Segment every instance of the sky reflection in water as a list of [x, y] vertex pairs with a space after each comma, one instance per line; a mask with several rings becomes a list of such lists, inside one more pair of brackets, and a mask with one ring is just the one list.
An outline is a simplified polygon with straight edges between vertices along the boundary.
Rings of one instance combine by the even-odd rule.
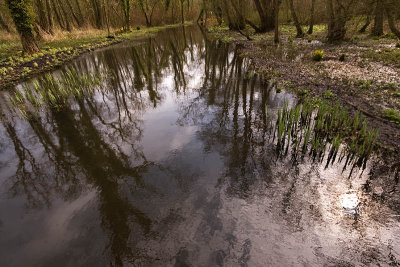
[[[45, 109], [38, 118], [24, 119], [13, 113], [6, 104], [7, 94], [2, 95], [1, 109], [5, 115], [0, 125], [0, 266], [46, 265], [103, 265], [182, 266], [186, 264], [198, 266], [265, 266], [365, 264], [390, 263], [399, 257], [400, 227], [390, 208], [363, 193], [363, 186], [369, 178], [369, 169], [354, 171], [350, 180], [340, 163], [329, 167], [306, 159], [294, 165], [289, 158], [277, 159], [270, 131], [266, 130], [265, 104], [274, 113], [287, 98], [291, 105], [296, 101], [287, 91], [279, 94], [257, 78], [246, 79], [249, 62], [239, 57], [238, 48], [209, 39], [197, 27], [169, 29], [156, 37], [136, 43], [126, 43], [98, 51], [80, 58], [68, 66], [82, 73], [106, 70], [115, 73], [107, 82], [108, 88], [92, 95], [70, 100], [63, 108]], [[353, 204], [349, 190], [355, 190], [363, 208], [358, 218], [344, 216], [343, 208]]]

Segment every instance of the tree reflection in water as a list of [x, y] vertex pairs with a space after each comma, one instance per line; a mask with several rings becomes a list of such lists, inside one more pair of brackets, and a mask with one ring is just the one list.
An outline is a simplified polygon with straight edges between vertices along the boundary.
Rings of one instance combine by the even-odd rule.
[[[159, 168], [167, 172], [174, 172], [147, 160], [140, 146], [143, 135], [143, 123], [139, 117], [150, 108], [156, 108], [163, 99], [158, 87], [166, 73], [173, 72], [175, 93], [179, 94], [185, 91], [186, 83], [184, 69], [190, 60], [198, 60], [193, 56], [194, 50], [201, 50], [204, 45], [201, 36], [193, 37], [192, 33], [187, 37], [185, 28], [164, 33], [156, 39], [151, 38], [143, 40], [139, 45], [124, 44], [118, 49], [106, 49], [98, 53], [94, 53], [72, 64], [69, 68], [74, 68], [81, 73], [99, 72], [106, 70], [111, 74], [105, 82], [108, 86], [107, 90], [101, 90], [92, 95], [73, 97], [61, 108], [48, 108], [38, 116], [28, 112], [27, 120], [22, 120], [14, 111], [4, 97], [1, 103], [2, 113], [6, 114], [1, 121], [10, 142], [18, 159], [15, 174], [7, 180], [8, 190], [11, 197], [23, 195], [29, 208], [39, 208], [52, 205], [52, 198], [61, 198], [66, 201], [75, 199], [88, 184], [97, 189], [102, 225], [110, 234], [109, 250], [112, 256], [111, 265], [121, 265], [126, 260], [135, 256], [129, 241], [133, 222], [140, 228], [143, 235], [149, 234], [152, 222], [151, 218], [131, 201], [126, 193], [144, 190], [154, 194], [160, 194], [158, 189], [146, 183], [143, 179], [143, 174], [148, 172], [150, 168]], [[26, 139], [26, 131], [30, 135]]]
[[[98, 211], [102, 226], [105, 230], [108, 241], [104, 249], [111, 265], [135, 264], [139, 262], [157, 262], [156, 258], [150, 259], [140, 242], [148, 237], [160, 242], [169, 230], [168, 222], [179, 220], [179, 211], [174, 210], [174, 203], [181, 203], [180, 195], [185, 196], [197, 191], [194, 195], [200, 199], [205, 188], [197, 188], [195, 184], [216, 178], [218, 188], [224, 188], [230, 197], [245, 199], [258, 190], [263, 190], [262, 183], [273, 183], [275, 179], [277, 160], [265, 111], [266, 104], [272, 109], [282, 106], [284, 99], [294, 100], [287, 94], [274, 94], [271, 86], [248, 74], [251, 67], [248, 61], [239, 56], [239, 48], [209, 38], [198, 28], [182, 28], [160, 32], [156, 38], [143, 39], [138, 43], [125, 43], [90, 54], [75, 61], [65, 68], [74, 68], [81, 74], [101, 72], [110, 73], [103, 82], [104, 90], [78, 97], [70, 97], [64, 106], [57, 108], [47, 108], [36, 116], [22, 119], [12, 112], [5, 99], [0, 100], [2, 115], [0, 131], [6, 134], [1, 140], [15, 151], [5, 155], [7, 161], [12, 162], [15, 156], [15, 173], [7, 178], [5, 183], [11, 198], [24, 197], [28, 208], [43, 209], [53, 206], [54, 200], [73, 201], [93, 187], [96, 191]], [[297, 165], [289, 170], [283, 170], [279, 179], [286, 179], [282, 186], [282, 211], [287, 220], [300, 220], [301, 214], [290, 217], [287, 212], [296, 190], [296, 180], [299, 170]], [[220, 226], [215, 209], [221, 203], [215, 195], [206, 205], [210, 210], [210, 225], [205, 226], [211, 232]], [[184, 258], [185, 250], [179, 250], [176, 261], [181, 261], [180, 255]], [[213, 170], [213, 177], [205, 177]], [[246, 241], [247, 247], [251, 247], [251, 242]], [[149, 146], [156, 152], [151, 153]]]

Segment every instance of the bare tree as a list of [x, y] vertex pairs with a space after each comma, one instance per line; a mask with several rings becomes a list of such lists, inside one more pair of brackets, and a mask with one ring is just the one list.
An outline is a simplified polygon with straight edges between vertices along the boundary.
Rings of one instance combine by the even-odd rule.
[[335, 2], [332, 0], [327, 0], [327, 11], [329, 20], [328, 25], [328, 33], [327, 38], [329, 42], [340, 41], [344, 39], [346, 31], [347, 14], [350, 8], [354, 4], [354, 0], [350, 1], [347, 1], [347, 5], [345, 5], [346, 0], [335, 0]]
[[309, 28], [307, 33], [310, 34], [314, 33], [313, 32], [314, 22], [315, 10], [315, 6], [316, 0], [312, 0], [311, 11], [310, 19]]
[[275, 43], [279, 43], [279, 9], [280, 1], [278, 0], [274, 0], [274, 41]]
[[[399, 3], [394, 1], [395, 0], [387, 0], [385, 3], [385, 9], [388, 20], [388, 23], [391, 30], [393, 34], [395, 34], [400, 40], [400, 31], [398, 28], [397, 30], [395, 19], [396, 17], [395, 10], [400, 10], [399, 9]], [[396, 2], [398, 8], [396, 9]]]
[[158, 0], [138, 0], [137, 3], [145, 18], [146, 22], [146, 26], [150, 27], [151, 25], [152, 27], [152, 20], [155, 8], [161, 2]]
[[125, 30], [128, 30], [130, 26], [130, 0], [120, 0], [123, 12], [124, 18], [124, 26]]
[[256, 7], [256, 9], [260, 18], [260, 26], [258, 32], [266, 32], [274, 29], [275, 27], [275, 13], [276, 5], [280, 6], [279, 5], [279, 3], [275, 3], [274, 0], [264, 0], [261, 4], [260, 0], [253, 0]]
[[292, 17], [297, 31], [297, 33], [296, 37], [299, 38], [303, 37], [304, 35], [304, 33], [303, 32], [297, 16], [295, 10], [293, 0], [289, 0], [289, 3]]
[[5, 30], [10, 33], [11, 31], [9, 27], [3, 18], [1, 14], [0, 15], [0, 26]]
[[376, 0], [375, 7], [375, 12], [374, 25], [372, 31], [372, 35], [379, 36], [383, 35], [383, 31], [384, 15], [384, 5], [383, 0]]

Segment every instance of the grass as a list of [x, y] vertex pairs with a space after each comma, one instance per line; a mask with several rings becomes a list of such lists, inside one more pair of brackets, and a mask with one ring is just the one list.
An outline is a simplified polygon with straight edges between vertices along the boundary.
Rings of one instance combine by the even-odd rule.
[[369, 89], [374, 82], [373, 80], [358, 80], [358, 85], [363, 89]]
[[[75, 47], [86, 46], [95, 43], [105, 41], [108, 34], [107, 31], [88, 28], [87, 29], [77, 30], [70, 32], [56, 30], [53, 35], [44, 35], [43, 40], [39, 42], [39, 46], [44, 50], [55, 49], [62, 49], [66, 47], [75, 48]], [[18, 37], [15, 33], [12, 38], [8, 36], [7, 38], [0, 37], [0, 58], [17, 57], [23, 56], [22, 53], [22, 47]], [[175, 24], [173, 25], [169, 25], [146, 28], [140, 28], [140, 30], [134, 30], [121, 33], [115, 38], [128, 39], [146, 36], [164, 29], [172, 27], [180, 26], [180, 24]], [[2, 31], [0, 35], [4, 35]]]
[[207, 28], [208, 32], [209, 32], [217, 39], [222, 41], [223, 42], [228, 43], [233, 41], [236, 39], [232, 36], [231, 35], [229, 29], [227, 26], [215, 26]]
[[383, 111], [383, 117], [387, 119], [392, 122], [396, 123], [396, 124], [400, 125], [400, 116], [399, 112], [393, 109], [387, 109]]
[[336, 94], [329, 90], [328, 90], [324, 92], [323, 97], [326, 99], [332, 99], [336, 97]]
[[[91, 28], [84, 29], [76, 29], [70, 32], [67, 31], [55, 30], [53, 35], [43, 35], [43, 40], [39, 41], [39, 47], [46, 49], [60, 49], [66, 47], [75, 47], [87, 45], [106, 40], [108, 33], [105, 29], [100, 30]], [[22, 56], [22, 46], [17, 34], [7, 34], [0, 30], [0, 58], [12, 56]], [[133, 38], [145, 36], [149, 34], [154, 33], [167, 28], [180, 26], [182, 24], [175, 24], [171, 25], [168, 25], [152, 27], [148, 28], [144, 27], [137, 31], [136, 29], [118, 34], [117, 38]], [[113, 28], [112, 32], [116, 32], [118, 30]], [[184, 25], [190, 24], [189, 22]]]
[[[287, 155], [290, 150], [294, 158], [297, 158], [299, 154], [303, 155], [308, 154], [321, 161], [327, 156], [327, 166], [338, 158], [340, 160], [346, 158], [346, 162], [345, 167], [352, 163], [354, 168], [354, 166], [364, 167], [374, 148], [379, 132], [375, 129], [368, 129], [368, 121], [358, 112], [353, 116], [345, 109], [338, 104], [334, 106], [328, 102], [323, 100], [315, 101], [308, 99], [302, 103], [293, 108], [289, 108], [286, 101], [284, 107], [278, 110], [274, 133], [274, 140], [277, 139], [277, 149], [280, 154]], [[340, 149], [343, 144], [344, 149]]]
[[[86, 29], [84, 30], [75, 30], [71, 32], [56, 30], [53, 35], [44, 35], [42, 41], [39, 41], [39, 46], [43, 49], [58, 49], [66, 47], [74, 47], [101, 41], [106, 38], [107, 34], [104, 30]], [[17, 57], [22, 56], [22, 47], [18, 36], [14, 33], [12, 40], [8, 40], [1, 37], [0, 36], [0, 41], [3, 42], [0, 46], [0, 58]], [[1, 35], [4, 33], [2, 31]]]
[[371, 49], [364, 52], [363, 57], [369, 59], [371, 59], [378, 62], [382, 62], [383, 64], [397, 66], [395, 67], [400, 67], [400, 50], [398, 49], [388, 48], [384, 48], [376, 51]]

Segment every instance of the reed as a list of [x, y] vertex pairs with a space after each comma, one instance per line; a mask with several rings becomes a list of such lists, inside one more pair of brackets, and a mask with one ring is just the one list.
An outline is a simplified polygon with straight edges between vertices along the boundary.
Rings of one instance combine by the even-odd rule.
[[[331, 162], [332, 164], [339, 158], [346, 158], [345, 168], [350, 163], [359, 167], [364, 167], [372, 152], [379, 134], [378, 130], [368, 128], [368, 121], [358, 112], [353, 116], [339, 104], [333, 105], [324, 100], [317, 102], [308, 99], [292, 108], [289, 108], [286, 100], [283, 107], [278, 110], [276, 123], [274, 133], [274, 141], [276, 135], [277, 145], [277, 150], [280, 155], [286, 155], [291, 151], [294, 158], [308, 154], [314, 159], [322, 162], [326, 157], [327, 161], [326, 168]], [[338, 158], [339, 151], [341, 154]]]
[[23, 116], [27, 116], [27, 114], [35, 114], [44, 108], [61, 108], [72, 98], [79, 98], [85, 95], [90, 95], [103, 84], [105, 73], [102, 73], [79, 75], [75, 69], [70, 69], [61, 73], [57, 78], [50, 74], [47, 74], [34, 81], [33, 84], [25, 84], [21, 90], [16, 90], [13, 95], [10, 96], [9, 99], [13, 107], [20, 112]]

